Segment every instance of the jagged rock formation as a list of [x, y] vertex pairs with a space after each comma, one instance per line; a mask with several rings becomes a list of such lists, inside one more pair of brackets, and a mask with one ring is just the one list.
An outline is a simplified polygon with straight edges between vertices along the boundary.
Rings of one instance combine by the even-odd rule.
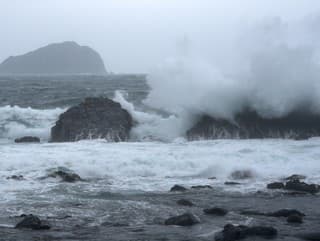
[[96, 51], [86, 46], [81, 46], [74, 42], [64, 42], [62, 43], [57, 43], [46, 46], [20, 56], [12, 56], [6, 59], [4, 62], [0, 64], [0, 73], [3, 74], [96, 74], [101, 75], [106, 73], [105, 67], [102, 59]]
[[113, 101], [107, 98], [87, 98], [84, 102], [67, 110], [66, 112], [60, 115], [59, 119], [51, 130], [51, 142], [71, 142], [86, 139], [94, 139], [103, 138], [109, 141], [125, 141], [129, 139], [129, 135], [132, 125], [132, 118], [128, 112], [121, 108], [120, 104]]
[[292, 113], [284, 117], [278, 118], [264, 118], [260, 116], [255, 112], [251, 111], [245, 111], [235, 116], [234, 121], [214, 118], [207, 115], [204, 115], [191, 129], [187, 131], [187, 137], [189, 140], [210, 139], [221, 139], [228, 138], [233, 139], [237, 138], [239, 139], [262, 138], [288, 138], [300, 140], [301, 139], [306, 139], [311, 137], [320, 136], [320, 115], [308, 113]]

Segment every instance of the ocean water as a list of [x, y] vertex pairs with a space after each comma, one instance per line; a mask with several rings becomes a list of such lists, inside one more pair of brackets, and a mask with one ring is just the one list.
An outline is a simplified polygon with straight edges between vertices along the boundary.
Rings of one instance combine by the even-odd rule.
[[[27, 186], [36, 190], [38, 183], [33, 181], [44, 175], [48, 169], [60, 166], [68, 167], [80, 174], [83, 178], [91, 180], [104, 180], [110, 189], [115, 190], [165, 191], [172, 185], [176, 183], [195, 185], [200, 184], [211, 184], [223, 187], [223, 183], [230, 180], [232, 172], [238, 170], [250, 170], [253, 174], [255, 181], [249, 181], [241, 188], [248, 191], [256, 190], [262, 187], [270, 180], [297, 173], [306, 175], [311, 181], [320, 182], [320, 139], [316, 138], [303, 141], [283, 140], [279, 139], [251, 140], [218, 140], [187, 142], [183, 136], [170, 136], [177, 128], [177, 123], [172, 116], [162, 116], [158, 113], [148, 112], [142, 103], [150, 91], [144, 76], [127, 76], [109, 76], [105, 77], [89, 76], [32, 76], [2, 77], [0, 81], [1, 85], [0, 94], [0, 151], [1, 163], [0, 174], [4, 183], [13, 183], [5, 178], [12, 175], [23, 175], [31, 184]], [[49, 143], [50, 129], [58, 118], [59, 114], [88, 96], [105, 96], [113, 98], [121, 103], [123, 107], [130, 111], [134, 118], [140, 122], [133, 130], [133, 139], [127, 143], [109, 143], [104, 140], [92, 140], [61, 144]], [[42, 144], [15, 144], [13, 139], [26, 135], [40, 136]], [[216, 181], [207, 179], [211, 177], [217, 177]], [[126, 101], [121, 93], [125, 92]], [[169, 138], [162, 138], [165, 134]]]
[[[172, 196], [161, 197], [176, 183], [189, 187], [195, 185], [210, 185], [219, 192], [250, 194], [260, 190], [266, 191], [266, 184], [296, 173], [306, 175], [307, 182], [320, 183], [320, 138], [301, 141], [273, 139], [241, 140], [216, 140], [187, 142], [179, 128], [179, 122], [175, 117], [148, 108], [142, 103], [148, 94], [149, 88], [143, 76], [110, 76], [104, 77], [86, 76], [50, 77], [28, 76], [0, 77], [0, 213], [1, 217], [10, 217], [24, 213], [33, 213], [48, 217], [59, 217], [67, 213], [78, 220], [69, 223], [86, 227], [92, 227], [110, 221], [119, 223], [126, 221], [136, 227], [142, 224], [153, 222], [155, 216], [164, 216], [177, 211], [164, 206]], [[129, 110], [138, 123], [133, 132], [132, 141], [124, 143], [109, 143], [104, 140], [89, 140], [72, 143], [48, 143], [50, 130], [61, 113], [87, 96], [107, 96], [121, 102], [122, 106]], [[79, 174], [85, 181], [72, 184], [61, 182], [55, 178], [42, 179], [51, 168], [66, 167]], [[236, 170], [249, 170], [254, 175], [251, 179], [239, 181], [243, 184], [239, 186], [226, 186], [223, 182], [234, 181], [230, 175]], [[13, 139], [26, 135], [33, 135], [41, 137], [41, 144], [15, 144]], [[196, 237], [205, 236], [209, 229], [194, 231]], [[6, 179], [13, 175], [23, 175], [24, 179], [20, 181]], [[0, 218], [0, 227], [14, 221]], [[114, 240], [129, 240], [118, 236], [120, 232], [114, 231]], [[148, 192], [158, 196], [151, 201]], [[142, 240], [154, 240], [146, 234], [149, 238]], [[100, 238], [88, 240], [102, 240]], [[186, 240], [182, 238], [173, 240]]]

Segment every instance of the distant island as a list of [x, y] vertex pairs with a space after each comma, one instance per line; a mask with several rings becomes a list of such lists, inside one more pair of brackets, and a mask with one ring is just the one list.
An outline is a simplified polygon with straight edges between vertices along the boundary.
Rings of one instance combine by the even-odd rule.
[[89, 47], [85, 46], [81, 46], [75, 42], [69, 41], [68, 42], [56, 43], [38, 49], [19, 56], [12, 56], [8, 58], [0, 64], [0, 74], [92, 74], [103, 75], [107, 73], [104, 63], [100, 55], [96, 51]]

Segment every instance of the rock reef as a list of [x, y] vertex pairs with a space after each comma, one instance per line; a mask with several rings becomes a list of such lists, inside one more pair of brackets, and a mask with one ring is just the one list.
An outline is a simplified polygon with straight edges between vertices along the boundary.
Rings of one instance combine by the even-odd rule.
[[187, 131], [187, 137], [189, 140], [212, 139], [242, 139], [265, 138], [287, 138], [299, 140], [307, 139], [311, 137], [320, 136], [320, 115], [309, 113], [297, 112], [291, 113], [286, 116], [277, 118], [266, 118], [262, 117], [253, 111], [243, 111], [235, 116], [233, 120], [220, 119], [211, 117], [207, 115], [202, 116], [198, 122], [193, 127]]
[[129, 134], [133, 124], [132, 122], [132, 118], [126, 110], [122, 109], [120, 104], [113, 101], [107, 98], [87, 98], [80, 104], [69, 109], [64, 113], [60, 115], [59, 119], [51, 130], [51, 142], [70, 142], [87, 139], [104, 139], [115, 142], [124, 141], [129, 140]]

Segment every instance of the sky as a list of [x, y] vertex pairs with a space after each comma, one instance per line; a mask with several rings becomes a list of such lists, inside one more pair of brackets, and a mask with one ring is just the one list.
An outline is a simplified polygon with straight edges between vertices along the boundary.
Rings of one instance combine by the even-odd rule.
[[[0, 0], [0, 62], [11, 56], [19, 55], [51, 43], [67, 41], [75, 41], [82, 45], [90, 46], [99, 52], [104, 60], [107, 70], [116, 73], [147, 73], [155, 66], [168, 57], [177, 54], [182, 42], [187, 39], [199, 51], [212, 56], [213, 52], [211, 46], [220, 44], [230, 40], [234, 34], [239, 28], [267, 18], [278, 17], [287, 21], [291, 21], [308, 16], [314, 16], [320, 13], [320, 1], [316, 0], [189, 0], [27, 0]], [[217, 56], [224, 53], [216, 51]]]

